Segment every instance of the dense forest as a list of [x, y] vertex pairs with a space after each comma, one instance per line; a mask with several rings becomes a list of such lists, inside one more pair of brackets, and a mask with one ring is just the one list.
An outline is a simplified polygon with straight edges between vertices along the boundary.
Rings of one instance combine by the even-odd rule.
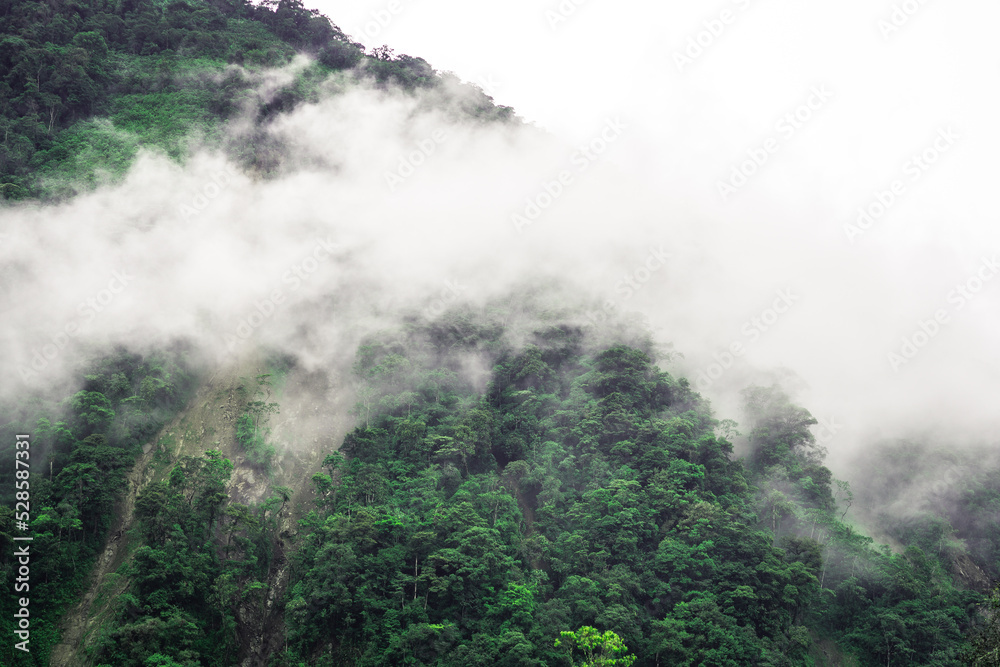
[[[32, 461], [29, 481], [32, 549], [30, 596], [34, 613], [32, 620], [33, 653], [25, 664], [47, 664], [48, 651], [58, 638], [57, 620], [81, 591], [95, 558], [107, 538], [118, 499], [127, 486], [127, 474], [141, 450], [173, 415], [184, 406], [195, 381], [182, 347], [146, 356], [120, 349], [84, 367], [81, 389], [61, 399], [38, 397], [20, 401], [5, 401], [1, 408], [4, 415], [2, 455], [13, 461], [17, 433], [31, 433]], [[0, 511], [0, 539], [3, 543], [2, 567], [6, 581], [13, 581], [17, 562], [13, 555], [15, 528], [14, 497], [16, 470], [8, 465], [0, 473], [4, 504]], [[14, 664], [16, 635], [6, 631], [2, 640], [4, 664]], [[15, 596], [4, 596], [6, 617], [13, 616]]]
[[[277, 166], [276, 149], [254, 134], [226, 144], [219, 127], [229, 119], [248, 116], [259, 125], [304, 100], [315, 99], [319, 84], [335, 71], [405, 88], [460, 86], [454, 75], [436, 73], [425, 60], [379, 48], [368, 54], [322, 15], [305, 8], [299, 0], [270, 0], [260, 3], [238, 0], [159, 1], [149, 0], [0, 0], [0, 121], [4, 137], [0, 147], [0, 191], [6, 200], [59, 199], [122, 175], [140, 147], [160, 150], [180, 160], [193, 140], [224, 148], [247, 168], [265, 174]], [[254, 94], [254, 72], [288, 63], [299, 52], [313, 58], [292, 82], [264, 101]], [[462, 104], [470, 117], [500, 120], [512, 118], [512, 109], [495, 105], [479, 90]]]
[[[995, 650], [997, 629], [981, 613], [988, 600], [952, 572], [959, 556], [995, 569], [996, 527], [966, 546], [948, 514], [905, 521], [879, 520], [900, 546], [879, 546], [849, 519], [856, 499], [847, 483], [834, 480], [809, 428], [817, 422], [777, 387], [748, 387], [743, 436], [733, 421], [719, 421], [687, 382], [657, 368], [650, 344], [642, 339], [596, 347], [588, 333], [571, 325], [545, 324], [515, 346], [501, 323], [452, 312], [441, 320], [371, 337], [356, 353], [358, 425], [311, 476], [312, 508], [301, 509], [284, 606], [284, 648], [271, 657], [275, 665], [559, 665], [584, 664], [687, 665], [958, 664]], [[261, 503], [237, 503], [226, 494], [234, 464], [207, 443], [203, 456], [170, 457], [168, 447], [156, 451], [155, 475], [137, 494], [130, 560], [118, 572], [130, 582], [87, 653], [96, 665], [227, 665], [245, 657], [260, 627], [281, 515], [292, 490], [275, 485]], [[180, 408], [196, 380], [181, 348], [160, 359], [119, 351], [88, 368], [83, 389], [59, 404], [22, 405], [11, 428], [30, 427], [51, 449], [51, 468], [31, 475], [38, 568], [38, 646], [54, 641], [60, 611], [78, 595], [92, 558], [108, 535], [109, 513], [142, 446]], [[271, 373], [241, 381], [240, 415], [229, 437], [262, 472], [268, 467], [267, 421], [279, 408], [269, 389], [295, 366], [287, 359]], [[968, 503], [996, 507], [995, 475], [964, 490]], [[491, 369], [485, 385], [467, 374], [471, 358]], [[13, 534], [10, 509], [3, 514], [3, 539]], [[733, 457], [733, 439], [748, 447], [745, 457]], [[899, 452], [887, 450], [880, 465], [889, 469]]]
[[[307, 373], [287, 354], [267, 354], [264, 371], [235, 380], [226, 430], [187, 437], [199, 451], [178, 455], [177, 441], [199, 388], [216, 389], [197, 350], [183, 341], [159, 350], [108, 349], [80, 362], [67, 388], [14, 394], [0, 402], [0, 459], [14, 461], [16, 433], [32, 434], [31, 475], [0, 465], [0, 574], [13, 582], [16, 482], [31, 490], [31, 653], [18, 652], [10, 630], [0, 637], [1, 663], [48, 665], [70, 609], [79, 601], [108, 545], [120, 545], [126, 555], [90, 604], [100, 614], [76, 658], [83, 664], [117, 666], [330, 665], [552, 666], [781, 665], [1000, 665], [1000, 596], [990, 592], [1000, 574], [1000, 464], [989, 448], [967, 456], [927, 442], [889, 442], [865, 451], [852, 484], [834, 478], [811, 428], [817, 421], [778, 386], [749, 386], [743, 393], [743, 413], [724, 420], [684, 378], [665, 371], [673, 361], [639, 332], [599, 335], [527, 304], [529, 324], [516, 330], [508, 313], [454, 309], [434, 319], [418, 318], [367, 338], [353, 356], [354, 423], [344, 439], [318, 453], [319, 464], [301, 481], [307, 501], [293, 503], [299, 489], [275, 483], [272, 420], [283, 410], [282, 388]], [[121, 177], [142, 148], [185, 161], [193, 145], [212, 146], [263, 179], [282, 168], [282, 147], [253, 129], [235, 138], [223, 128], [237, 118], [258, 129], [300, 103], [315, 100], [330, 77], [402, 90], [464, 91], [454, 109], [474, 123], [517, 123], [512, 111], [422, 60], [382, 47], [369, 52], [300, 0], [0, 0], [0, 191], [8, 204], [62, 201]], [[265, 98], [257, 94], [259, 72], [292, 62], [298, 53], [309, 57], [289, 83]], [[254, 501], [234, 492], [236, 469], [251, 470], [264, 490]], [[134, 520], [125, 530], [113, 530], [131, 497]], [[8, 594], [2, 612], [11, 620], [16, 597]]]
[[[469, 325], [443, 332], [412, 331], [403, 336], [373, 341], [360, 349], [356, 369], [369, 385], [379, 413], [346, 437], [339, 456], [314, 476], [317, 509], [302, 520], [303, 536], [287, 610], [291, 654], [310, 664], [573, 665], [571, 653], [555, 643], [562, 632], [591, 627], [614, 633], [635, 656], [635, 665], [766, 665], [829, 664], [829, 646], [860, 664], [957, 664], [982, 596], [954, 585], [946, 553], [930, 542], [915, 539], [899, 553], [875, 543], [846, 521], [850, 487], [833, 479], [809, 429], [816, 421], [775, 387], [752, 387], [745, 391], [749, 453], [742, 462], [733, 458], [732, 423], [720, 423], [688, 383], [656, 368], [647, 347], [623, 344], [588, 351], [583, 333], [565, 325], [542, 329], [520, 350], [494, 347], [502, 333]], [[477, 393], [462, 377], [462, 357], [492, 348], [492, 371], [486, 390]]]

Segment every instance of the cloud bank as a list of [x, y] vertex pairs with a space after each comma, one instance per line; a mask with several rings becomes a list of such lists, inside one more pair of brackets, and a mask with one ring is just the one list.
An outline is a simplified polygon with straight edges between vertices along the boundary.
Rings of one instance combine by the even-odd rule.
[[[721, 417], [738, 416], [737, 391], [752, 382], [780, 381], [829, 428], [825, 437], [833, 468], [875, 438], [940, 429], [953, 441], [995, 439], [998, 365], [994, 345], [1000, 288], [994, 249], [950, 234], [944, 244], [936, 226], [919, 222], [898, 235], [879, 234], [878, 210], [917, 205], [907, 193], [927, 171], [920, 164], [957, 162], [975, 139], [945, 122], [919, 137], [912, 160], [886, 176], [885, 184], [855, 206], [874, 221], [853, 239], [844, 232], [842, 211], [816, 201], [810, 219], [763, 187], [741, 191], [741, 179], [774, 179], [781, 171], [763, 171], [783, 144], [786, 169], [807, 146], [812, 128], [835, 110], [837, 89], [811, 86], [719, 175], [740, 200], [737, 207], [697, 204], [683, 192], [685, 180], [661, 181], [648, 172], [649, 125], [629, 109], [606, 115], [582, 141], [564, 142], [529, 125], [477, 122], [460, 112], [464, 93], [454, 89], [407, 94], [331, 79], [318, 102], [301, 105], [260, 127], [241, 119], [228, 124], [226, 146], [235, 147], [253, 137], [274, 149], [274, 172], [265, 177], [244, 168], [226, 152], [198, 149], [181, 165], [149, 151], [140, 155], [124, 181], [52, 206], [16, 206], [0, 211], [0, 370], [5, 394], [65, 382], [87, 351], [118, 342], [141, 350], [179, 339], [192, 340], [208, 364], [222, 364], [253, 345], [294, 353], [308, 369], [341, 365], [366, 333], [397, 324], [403, 315], [433, 316], [452, 304], [482, 305], [529, 291], [551, 291], [579, 324], [594, 326], [623, 317], [643, 319], [663, 345], [672, 343], [682, 355], [667, 370], [688, 376], [716, 405]], [[260, 95], [272, 94], [302, 61], [262, 78]], [[677, 162], [697, 154], [680, 145]]]

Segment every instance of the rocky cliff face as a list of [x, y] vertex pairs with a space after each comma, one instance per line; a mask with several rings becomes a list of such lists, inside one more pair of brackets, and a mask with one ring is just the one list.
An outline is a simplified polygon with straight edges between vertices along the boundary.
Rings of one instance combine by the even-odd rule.
[[996, 582], [991, 581], [990, 576], [971, 558], [965, 554], [961, 554], [954, 557], [952, 561], [951, 572], [953, 576], [967, 588], [974, 591], [985, 594], [989, 593], [992, 589]]

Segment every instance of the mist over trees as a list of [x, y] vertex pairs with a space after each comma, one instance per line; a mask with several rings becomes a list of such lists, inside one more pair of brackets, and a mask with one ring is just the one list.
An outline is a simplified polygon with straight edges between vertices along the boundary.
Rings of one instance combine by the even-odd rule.
[[[486, 307], [456, 307], [437, 317], [399, 317], [393, 327], [363, 336], [347, 369], [304, 369], [283, 349], [223, 387], [192, 340], [148, 349], [106, 345], [75, 361], [70, 384], [34, 393], [14, 392], [0, 404], [0, 460], [14, 460], [14, 434], [31, 432], [32, 653], [22, 656], [8, 631], [0, 639], [3, 664], [47, 664], [97, 569], [107, 565], [76, 660], [107, 666], [340, 665], [538, 666], [551, 665], [1000, 665], [996, 582], [1000, 574], [1000, 462], [989, 444], [969, 455], [928, 441], [883, 442], [865, 452], [850, 483], [833, 477], [810, 412], [778, 385], [746, 387], [740, 415], [719, 415], [638, 326], [598, 329], [512, 293]], [[330, 80], [396, 91], [435, 91], [468, 121], [502, 124], [515, 120], [512, 111], [416, 58], [381, 47], [369, 52], [300, 0], [61, 0], [50, 2], [0, 0], [0, 190], [8, 206], [58, 202], [121, 178], [141, 149], [156, 150], [183, 164], [194, 144], [214, 146], [261, 180], [281, 170], [284, 148], [260, 129], [320, 94]], [[282, 393], [286, 383], [308, 384], [327, 371], [351, 377], [352, 426], [337, 443], [313, 443], [316, 464], [289, 487], [274, 479], [283, 452], [274, 431], [302, 407]], [[7, 582], [15, 575], [14, 468], [0, 465], [0, 571]], [[228, 392], [218, 430], [197, 432], [188, 426], [191, 411], [223, 400], [197, 391]], [[261, 81], [277, 66], [289, 66], [289, 78], [264, 96]], [[199, 452], [178, 454], [183, 440], [196, 443]], [[222, 131], [240, 120], [240, 135]]]
[[[140, 146], [154, 147], [181, 158], [186, 137], [195, 130], [211, 141], [215, 125], [246, 111], [254, 83], [243, 72], [227, 67], [235, 64], [250, 70], [285, 64], [298, 52], [315, 58], [315, 65], [269, 100], [256, 103], [251, 113], [262, 121], [312, 96], [319, 81], [332, 72], [360, 67], [358, 75], [407, 88], [439, 85], [442, 80], [424, 59], [381, 52], [369, 55], [324, 16], [305, 8], [300, 0], [248, 1], [61, 0], [57, 3], [7, 0], [0, 2], [0, 124], [4, 137], [0, 145], [0, 190], [6, 200], [68, 197], [83, 186], [105, 182], [106, 172], [121, 175]], [[483, 116], [509, 117], [512, 112], [483, 96], [472, 111]], [[249, 163], [266, 169], [269, 162], [251, 147], [240, 147]]]
[[358, 373], [376, 383], [372, 395], [380, 415], [348, 436], [342, 449], [348, 459], [336, 476], [316, 479], [317, 510], [307, 516], [288, 610], [291, 645], [300, 657], [326, 655], [332, 664], [569, 664], [550, 642], [566, 629], [588, 626], [612, 630], [638, 658], [635, 664], [816, 664], [830, 639], [861, 664], [956, 664], [982, 595], [955, 586], [946, 561], [911, 544], [899, 555], [842, 521], [846, 485], [835, 484], [808, 427], [816, 421], [775, 387], [753, 387], [746, 392], [750, 451], [745, 463], [732, 459], [732, 443], [716, 434], [721, 426], [685, 379], [676, 379], [654, 367], [647, 350], [621, 345], [589, 352], [582, 331], [557, 326], [536, 332], [522, 350], [499, 350], [487, 389], [478, 395], [461, 379], [461, 356], [489, 346], [489, 327], [459, 336], [413, 333], [414, 340], [371, 342], [359, 354]]
[[[582, 328], [556, 322], [537, 326], [515, 344], [500, 321], [450, 313], [441, 322], [373, 336], [359, 348], [353, 370], [362, 387], [355, 411], [360, 423], [310, 478], [312, 508], [304, 507], [289, 557], [292, 574], [284, 601], [285, 638], [274, 664], [570, 665], [574, 645], [598, 664], [821, 664], [833, 654], [860, 664], [959, 664], [963, 656], [982, 665], [995, 647], [995, 620], [976, 631], [985, 597], [951, 574], [955, 554], [932, 541], [900, 535], [901, 550], [879, 545], [849, 520], [855, 495], [826, 469], [811, 432], [812, 416], [776, 387], [751, 387], [745, 392], [747, 457], [735, 460], [729, 437], [744, 438], [717, 418], [686, 381], [659, 370], [643, 341], [597, 347]], [[94, 665], [231, 664], [250, 655], [278, 558], [285, 559], [278, 520], [293, 490], [277, 487], [260, 503], [236, 503], [226, 491], [234, 463], [210, 448], [201, 456], [174, 457], [159, 449], [156, 478], [139, 491], [135, 504], [134, 552], [119, 573], [128, 583], [88, 651]], [[36, 422], [51, 452], [52, 474], [31, 476], [40, 510], [31, 526], [46, 548], [39, 599], [51, 605], [40, 621], [53, 642], [58, 612], [78, 594], [90, 562], [110, 528], [111, 512], [141, 445], [184, 401], [195, 377], [171, 361], [147, 360], [124, 351], [95, 363], [83, 389], [58, 404], [19, 406], [15, 431]], [[268, 412], [271, 375], [241, 380], [242, 414], [251, 422]], [[467, 375], [470, 357], [492, 368], [484, 388]], [[4, 540], [13, 534], [11, 514], [4, 514]]]

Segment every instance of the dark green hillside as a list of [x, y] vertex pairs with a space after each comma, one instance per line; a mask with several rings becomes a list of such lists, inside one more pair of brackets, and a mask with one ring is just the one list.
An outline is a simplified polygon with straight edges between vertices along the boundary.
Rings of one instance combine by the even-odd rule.
[[[570, 665], [568, 655], [554, 645], [561, 632], [591, 626], [614, 632], [637, 657], [636, 665], [823, 665], [818, 639], [831, 637], [855, 664], [955, 664], [981, 596], [956, 588], [940, 555], [913, 544], [897, 555], [843, 522], [835, 495], [848, 487], [834, 484], [808, 427], [816, 420], [773, 387], [749, 390], [751, 455], [746, 464], [733, 460], [731, 443], [716, 434], [720, 424], [688, 383], [660, 371], [645, 350], [623, 345], [588, 351], [582, 332], [564, 326], [541, 330], [524, 350], [506, 349], [490, 328], [414, 331], [405, 339], [374, 340], [360, 350], [356, 370], [371, 388], [359, 409], [367, 421], [345, 440], [341, 453], [313, 477], [317, 510], [302, 523], [305, 530], [287, 610], [290, 664]], [[479, 394], [461, 377], [461, 358], [495, 349], [490, 385]]]
[[[847, 482], [833, 478], [811, 414], [777, 386], [745, 388], [742, 415], [718, 415], [642, 333], [597, 334], [516, 293], [483, 310], [454, 310], [432, 320], [414, 319], [366, 338], [357, 350], [328, 350], [329, 359], [354, 356], [353, 369], [302, 367], [292, 354], [257, 350], [206, 371], [197, 342], [179, 342], [159, 350], [105, 349], [77, 362], [70, 386], [35, 394], [2, 392], [0, 430], [0, 577], [12, 588], [19, 566], [13, 537], [31, 535], [31, 653], [15, 649], [13, 592], [4, 597], [0, 665], [80, 664], [113, 667], [335, 666], [540, 667], [1000, 665], [1000, 600], [989, 595], [1000, 573], [1000, 462], [990, 447], [971, 457], [942, 446], [906, 442], [869, 447]], [[473, 124], [517, 120], [480, 91], [456, 92], [455, 80], [421, 59], [378, 48], [367, 54], [327, 19], [294, 0], [0, 0], [0, 190], [7, 206], [58, 202], [122, 177], [141, 150], [156, 151], [181, 164], [199, 147], [210, 147], [261, 179], [281, 174], [283, 149], [265, 130], [281, 114], [320, 97], [330, 79], [425, 97]], [[265, 69], [295, 64], [292, 81], [267, 98], [257, 92]], [[31, 433], [31, 472], [14, 468], [21, 433]], [[29, 526], [17, 526], [16, 494], [31, 490]], [[236, 141], [229, 124], [238, 118], [251, 128]]]
[[[31, 535], [30, 589], [26, 592], [31, 604], [31, 654], [23, 655], [13, 647], [17, 639], [10, 631], [0, 634], [0, 663], [47, 665], [50, 650], [59, 638], [57, 624], [63, 612], [76, 602], [115, 519], [116, 504], [127, 487], [126, 477], [142, 448], [189, 399], [194, 383], [182, 346], [159, 354], [145, 356], [121, 349], [85, 367], [80, 390], [59, 399], [34, 399], [0, 405], [4, 423], [0, 428], [0, 457], [14, 461], [16, 434], [30, 433], [30, 478], [18, 479], [13, 465], [0, 470], [3, 503], [0, 514], [0, 572], [7, 583], [15, 580], [14, 535]], [[29, 531], [16, 529], [14, 509], [14, 481], [28, 482], [30, 523]], [[4, 598], [4, 614], [10, 619], [16, 597], [7, 594]]]
[[[899, 535], [899, 550], [877, 545], [843, 517], [850, 513], [851, 489], [831, 477], [809, 428], [814, 419], [774, 387], [747, 390], [749, 457], [743, 462], [732, 456], [733, 423], [720, 423], [688, 383], [657, 368], [645, 343], [594, 348], [584, 331], [564, 324], [539, 328], [523, 346], [512, 347], [503, 326], [452, 313], [439, 322], [369, 339], [357, 352], [358, 426], [310, 477], [314, 508], [303, 517], [295, 540], [278, 652], [271, 657], [276, 665], [571, 665], [567, 633], [600, 638], [597, 655], [641, 665], [823, 665], [833, 656], [844, 664], [958, 665], [984, 598], [952, 578], [953, 553], [919, 532]], [[281, 513], [293, 490], [275, 486], [261, 503], [238, 504], [225, 493], [234, 465], [206, 440], [204, 456], [157, 456], [155, 479], [137, 493], [132, 556], [117, 574], [130, 582], [87, 651], [89, 662], [105, 665], [227, 665], [248, 652], [265, 605]], [[32, 474], [38, 585], [32, 664], [45, 664], [60, 612], [75, 599], [111, 522], [109, 513], [140, 446], [185, 402], [192, 381], [179, 348], [171, 357], [146, 358], [122, 351], [92, 366], [82, 389], [60, 404], [38, 402], [17, 406], [3, 433], [32, 430], [39, 451], [51, 451], [52, 475]], [[265, 434], [272, 376], [243, 381], [246, 422]], [[9, 512], [2, 517], [5, 576], [13, 576], [9, 536], [15, 533]], [[485, 387], [466, 375], [471, 358], [492, 369]], [[983, 655], [995, 647], [995, 628], [976, 640]], [[7, 637], [3, 655], [15, 655]]]
[[[422, 59], [380, 50], [369, 56], [329, 20], [294, 0], [253, 3], [243, 0], [0, 0], [0, 187], [4, 199], [59, 198], [121, 175], [141, 146], [160, 150], [180, 160], [192, 139], [219, 145], [221, 124], [235, 114], [250, 112], [260, 123], [303, 100], [315, 98], [317, 84], [332, 72], [350, 70], [352, 76], [407, 88], [436, 86], [445, 81]], [[253, 97], [253, 71], [287, 64], [297, 52], [308, 54], [315, 60], [271, 100], [266, 102]], [[467, 110], [482, 118], [508, 118], [511, 109], [496, 106], [482, 94]], [[248, 167], [266, 170], [271, 164], [243, 145], [233, 155]]]

